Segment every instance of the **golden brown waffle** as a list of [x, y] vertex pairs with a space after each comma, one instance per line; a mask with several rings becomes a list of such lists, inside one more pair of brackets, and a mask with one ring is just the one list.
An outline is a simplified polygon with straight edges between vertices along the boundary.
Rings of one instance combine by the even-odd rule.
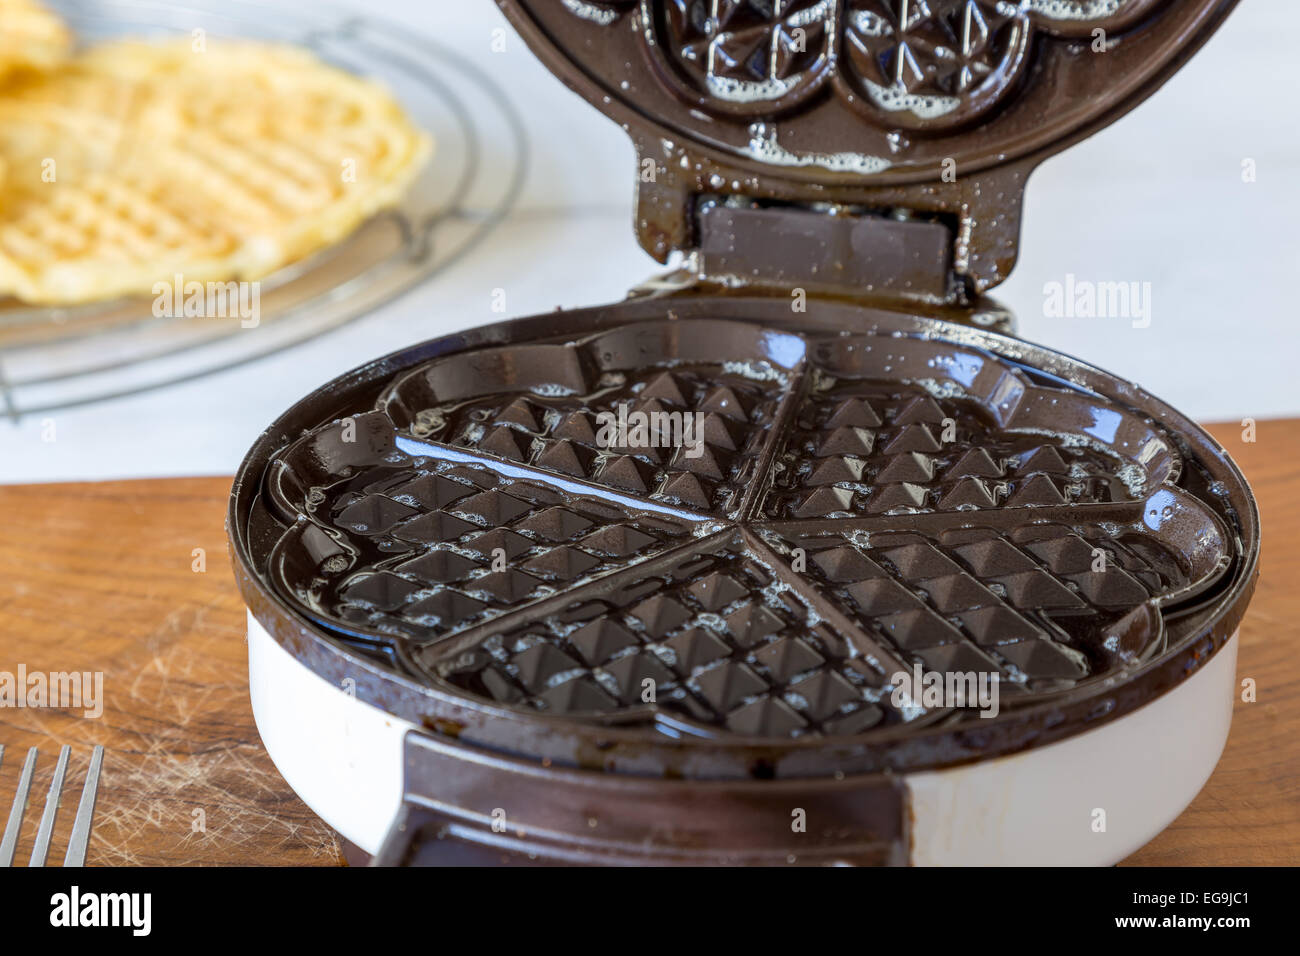
[[0, 81], [18, 71], [33, 70], [43, 71], [53, 69], [66, 58], [71, 48], [71, 35], [61, 20], [34, 0], [0, 0]]
[[326, 65], [304, 50], [247, 42], [225, 44], [209, 39], [202, 50], [187, 41], [160, 44], [126, 41], [100, 46], [76, 57], [55, 73], [21, 78], [0, 94], [0, 160], [8, 168], [3, 202], [0, 206], [0, 292], [34, 303], [65, 304], [150, 292], [158, 282], [256, 279], [343, 238], [374, 213], [397, 202], [429, 155], [430, 139], [411, 124], [391, 95], [377, 85]]

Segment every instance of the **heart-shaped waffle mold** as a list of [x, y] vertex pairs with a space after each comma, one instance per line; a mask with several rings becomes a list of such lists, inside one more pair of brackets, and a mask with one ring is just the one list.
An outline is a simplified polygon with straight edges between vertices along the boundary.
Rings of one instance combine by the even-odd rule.
[[778, 739], [869, 735], [907, 724], [968, 720], [974, 710], [937, 707], [896, 693], [893, 677], [916, 670], [997, 675], [1007, 708], [1021, 707], [1140, 666], [1165, 648], [1166, 624], [1222, 579], [1232, 565], [1232, 539], [1219, 516], [1179, 483], [1185, 462], [1172, 437], [1150, 420], [1104, 397], [981, 349], [931, 337], [894, 334], [795, 334], [738, 321], [642, 321], [578, 337], [491, 346], [423, 361], [394, 378], [367, 410], [314, 429], [276, 454], [266, 474], [267, 501], [287, 526], [271, 550], [266, 575], [281, 596], [327, 631], [441, 692], [533, 715], [559, 715], [599, 725], [647, 726], [663, 734]]

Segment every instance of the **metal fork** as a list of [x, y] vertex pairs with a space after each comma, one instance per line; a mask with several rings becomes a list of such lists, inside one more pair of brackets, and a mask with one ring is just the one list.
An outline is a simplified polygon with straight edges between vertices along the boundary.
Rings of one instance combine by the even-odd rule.
[[[96, 745], [93, 749], [63, 866], [83, 867], [91, 830], [99, 778], [105, 747]], [[0, 867], [11, 867], [29, 798], [29, 793], [39, 749], [32, 746], [28, 751], [0, 846]], [[71, 749], [69, 745], [62, 745], [40, 822], [29, 866], [40, 867], [45, 865]], [[3, 762], [4, 746], [0, 744], [0, 766]]]

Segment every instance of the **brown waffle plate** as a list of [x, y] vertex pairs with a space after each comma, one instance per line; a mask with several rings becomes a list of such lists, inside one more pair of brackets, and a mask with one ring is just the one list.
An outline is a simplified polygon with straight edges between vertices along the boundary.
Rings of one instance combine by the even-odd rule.
[[[1104, 695], [1185, 647], [1188, 634], [1174, 623], [1198, 617], [1242, 581], [1241, 526], [1206, 468], [1231, 467], [1192, 452], [1180, 427], [1095, 389], [1095, 383], [1011, 358], [1024, 344], [964, 331], [965, 345], [933, 333], [943, 325], [916, 319], [855, 334], [716, 318], [631, 320], [573, 337], [558, 316], [546, 332], [421, 360], [387, 360], [389, 374], [268, 457], [258, 578], [304, 626], [463, 710], [627, 736], [653, 748], [695, 741], [724, 747], [845, 745], [861, 752], [917, 734], [1017, 723], [1017, 713]], [[917, 669], [998, 674], [1004, 700], [1001, 717], [981, 721], [973, 709], [928, 707], [893, 693], [892, 675]], [[698, 440], [672, 443], [671, 431], [602, 441], [600, 425], [619, 418], [692, 415]], [[664, 307], [645, 303], [606, 311], [651, 313]]]

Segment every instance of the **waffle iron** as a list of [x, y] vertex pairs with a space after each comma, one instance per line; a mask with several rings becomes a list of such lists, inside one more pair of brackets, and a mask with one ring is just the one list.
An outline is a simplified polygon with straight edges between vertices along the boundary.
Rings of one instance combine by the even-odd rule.
[[987, 295], [1016, 263], [1024, 182], [1038, 163], [1132, 110], [1206, 41], [1234, 5], [1220, 0], [608, 0], [498, 0], [526, 43], [566, 84], [626, 129], [637, 147], [635, 231], [644, 250], [672, 268], [615, 304], [515, 319], [422, 343], [371, 362], [317, 389], [278, 418], [251, 447], [233, 486], [228, 525], [234, 569], [248, 607], [251, 699], [263, 742], [289, 785], [363, 857], [380, 864], [917, 865], [1115, 863], [1152, 838], [1189, 804], [1215, 767], [1231, 723], [1238, 627], [1257, 579], [1259, 516], [1245, 478], [1207, 432], [1135, 384], [1015, 335], [1014, 315]]

